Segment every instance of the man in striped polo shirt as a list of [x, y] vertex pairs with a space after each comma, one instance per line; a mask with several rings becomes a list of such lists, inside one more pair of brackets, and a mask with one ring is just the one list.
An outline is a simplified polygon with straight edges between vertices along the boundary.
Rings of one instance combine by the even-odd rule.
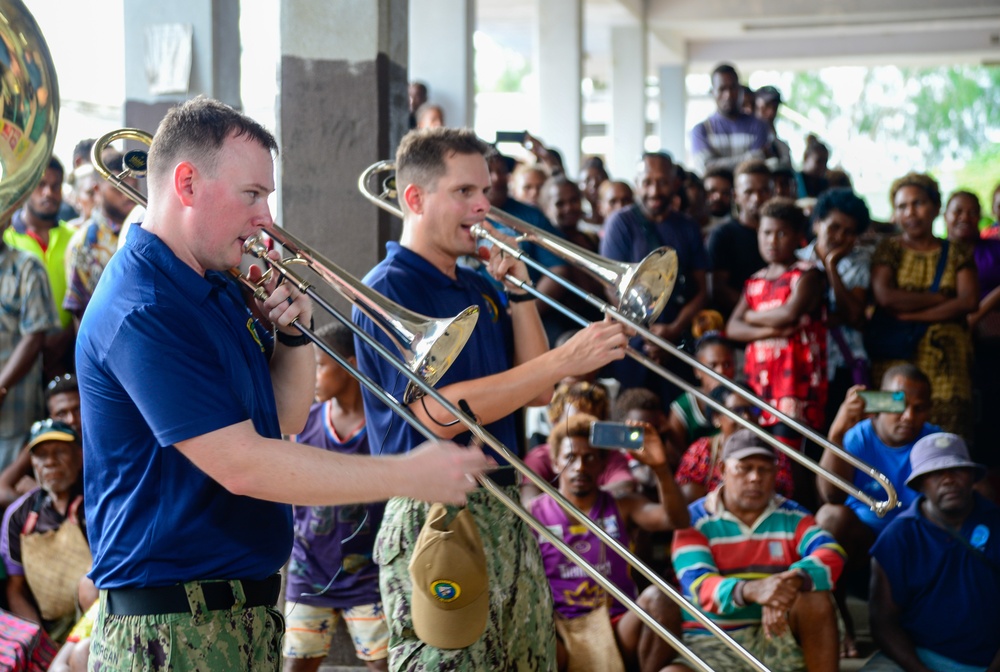
[[[690, 505], [691, 527], [674, 533], [673, 564], [685, 595], [770, 669], [777, 671], [805, 670], [838, 670], [836, 611], [831, 592], [845, 562], [845, 554], [833, 537], [817, 526], [811, 514], [798, 504], [775, 493], [775, 451], [747, 429], [733, 434], [723, 447], [723, 486]], [[690, 619], [684, 621], [684, 642], [703, 660], [716, 670], [749, 669], [722, 642]]]

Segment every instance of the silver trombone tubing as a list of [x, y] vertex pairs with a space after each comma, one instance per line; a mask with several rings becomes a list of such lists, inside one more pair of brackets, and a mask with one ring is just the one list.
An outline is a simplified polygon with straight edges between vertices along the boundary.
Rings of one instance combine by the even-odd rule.
[[[835, 454], [841, 459], [873, 478], [886, 492], [886, 501], [877, 500], [836, 474], [828, 471], [801, 453], [780, 442], [760, 427], [733, 413], [710, 397], [654, 362], [648, 357], [630, 348], [626, 354], [679, 387], [691, 392], [696, 398], [750, 430], [762, 439], [808, 469], [828, 480], [837, 487], [868, 505], [877, 516], [882, 517], [898, 506], [898, 496], [888, 477], [844, 450], [812, 429], [777, 409], [760, 397], [742, 389], [726, 377], [719, 374], [673, 344], [656, 335], [645, 326], [628, 318], [606, 301], [586, 292], [527, 256], [518, 248], [501, 241], [480, 226], [473, 228], [473, 233], [500, 247], [504, 252], [515, 256], [534, 269], [555, 280], [605, 314], [626, 326], [678, 359], [711, 377], [732, 391], [744, 397], [805, 437]], [[492, 207], [488, 217], [523, 234], [522, 238], [540, 244], [547, 234], [536, 228]], [[584, 326], [590, 322], [531, 287], [532, 295]], [[525, 284], [509, 276], [505, 280], [529, 290]], [[555, 253], [555, 245], [547, 248]], [[572, 243], [564, 243], [563, 247], [569, 247]]]
[[[307, 265], [344, 298], [361, 310], [383, 330], [398, 349], [408, 367], [431, 385], [441, 378], [458, 355], [470, 336], [478, 319], [478, 307], [471, 306], [452, 318], [432, 319], [409, 310], [373, 291], [307, 246], [281, 227], [275, 225], [266, 232], [296, 256], [283, 260], [283, 265]], [[141, 192], [124, 181], [124, 177], [146, 175], [147, 155], [140, 151], [125, 154], [122, 171], [116, 174], [104, 163], [102, 155], [105, 148], [117, 140], [132, 140], [150, 146], [154, 136], [140, 129], [124, 128], [107, 133], [95, 141], [91, 154], [93, 164], [98, 173], [137, 204], [146, 207], [147, 199]], [[241, 275], [238, 269], [232, 268], [229, 274], [244, 282], [261, 301], [267, 298], [262, 286], [271, 271], [267, 271], [257, 286]], [[244, 242], [244, 252], [259, 258], [266, 257], [267, 251], [258, 235]], [[418, 395], [419, 388], [410, 383], [403, 394], [407, 404]]]
[[[761, 398], [744, 390], [729, 379], [717, 373], [671, 343], [657, 336], [644, 325], [633, 320], [603, 299], [584, 291], [570, 281], [554, 273], [526, 255], [518, 248], [498, 239], [481, 226], [473, 227], [473, 233], [519, 259], [532, 268], [555, 281], [611, 318], [616, 320], [687, 364], [711, 377], [734, 392], [752, 401], [756, 406], [770, 413], [787, 425], [874, 479], [886, 492], [886, 501], [877, 500], [834, 473], [830, 472], [800, 453], [779, 441], [759, 426], [746, 420], [633, 348], [627, 348], [626, 355], [681, 388], [691, 392], [694, 396], [717, 412], [722, 413], [798, 463], [829, 481], [838, 488], [864, 502], [881, 518], [898, 505], [898, 496], [888, 477], [831, 442], [813, 430], [775, 408]], [[590, 272], [601, 281], [608, 281], [600, 273], [593, 273], [592, 253], [566, 241], [554, 241], [550, 234], [492, 207], [487, 217], [521, 234], [517, 240], [529, 240]], [[368, 168], [359, 179], [359, 188], [364, 196], [387, 212], [402, 217], [402, 210], [398, 205], [370, 192], [367, 185], [373, 174], [390, 170], [392, 163], [380, 162]], [[587, 320], [557, 301], [537, 291], [529, 284], [509, 275], [504, 280], [521, 288], [583, 326], [590, 324]], [[587, 253], [586, 262], [580, 262], [581, 252]], [[656, 314], [648, 318], [655, 321]]]
[[[267, 234], [283, 246], [293, 257], [280, 260], [279, 268], [285, 269], [289, 265], [301, 265], [309, 268], [331, 287], [370, 318], [392, 341], [403, 357], [408, 369], [429, 385], [436, 384], [458, 356], [474, 329], [478, 316], [478, 307], [470, 306], [452, 318], [435, 319], [413, 312], [375, 292], [347, 273], [282, 227], [275, 225], [266, 229]], [[243, 251], [268, 262], [272, 262], [257, 236], [246, 241]], [[408, 403], [421, 395], [421, 389], [411, 381], [403, 395], [403, 403]], [[290, 279], [292, 275], [282, 272], [285, 277]], [[269, 263], [270, 269], [277, 266], [273, 263]]]
[[[267, 257], [262, 246], [252, 246], [248, 251], [261, 259], [332, 315], [426, 395], [438, 403], [468, 429], [479, 442], [492, 448], [538, 488], [553, 498], [565, 510], [573, 515], [584, 525], [709, 631], [718, 637], [737, 655], [759, 672], [769, 672], [767, 668], [722, 629], [643, 563], [633, 556], [623, 545], [583, 512], [575, 507], [553, 487], [529, 468], [503, 444], [467, 414], [411, 370], [384, 346], [338, 311], [306, 281], [293, 272], [288, 265]], [[680, 653], [701, 672], [713, 671], [669, 631], [647, 613], [613, 583], [601, 574], [508, 495], [487, 476], [483, 475], [478, 478], [479, 483], [540, 535], [551, 543]], [[429, 440], [439, 440], [438, 436], [419, 421], [408, 409], [367, 376], [312, 336], [315, 343], [353, 375], [368, 389]], [[308, 336], [312, 331], [295, 321], [294, 326]], [[261, 289], [242, 277], [243, 282], [256, 291]]]

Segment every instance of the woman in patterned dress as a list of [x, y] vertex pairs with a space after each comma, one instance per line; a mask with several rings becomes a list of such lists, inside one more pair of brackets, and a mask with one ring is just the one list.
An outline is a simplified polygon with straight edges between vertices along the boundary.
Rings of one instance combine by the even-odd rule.
[[[937, 182], [925, 174], [910, 173], [896, 180], [890, 190], [894, 211], [894, 221], [902, 230], [902, 234], [882, 241], [876, 249], [872, 261], [872, 286], [876, 306], [903, 322], [916, 322], [928, 325], [911, 359], [882, 359], [873, 362], [873, 380], [880, 380], [884, 372], [893, 365], [909, 360], [931, 378], [933, 407], [929, 421], [945, 431], [956, 433], [971, 441], [973, 425], [971, 372], [973, 347], [966, 317], [978, 309], [979, 297], [977, 273], [971, 248], [959, 241], [946, 245], [932, 234], [932, 225], [941, 208], [941, 195]], [[943, 248], [947, 254], [937, 291], [931, 291]]]

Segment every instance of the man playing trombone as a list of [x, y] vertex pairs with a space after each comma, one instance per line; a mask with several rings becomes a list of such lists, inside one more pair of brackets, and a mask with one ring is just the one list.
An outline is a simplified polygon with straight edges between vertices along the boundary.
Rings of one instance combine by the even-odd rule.
[[[396, 156], [396, 183], [404, 216], [401, 242], [388, 244], [387, 258], [366, 275], [365, 283], [405, 307], [430, 316], [452, 315], [472, 304], [480, 307], [481, 317], [465, 349], [439, 383], [439, 391], [454, 404], [465, 404], [488, 431], [508, 447], [516, 448], [518, 439], [513, 413], [525, 405], [546, 403], [556, 382], [568, 375], [587, 373], [623, 356], [627, 339], [622, 326], [608, 322], [592, 324], [559, 348], [549, 350], [535, 304], [523, 290], [505, 284], [510, 304], [508, 313], [488, 280], [456, 264], [460, 256], [478, 254], [472, 227], [483, 222], [489, 207], [490, 177], [485, 157], [488, 147], [469, 130], [439, 128], [413, 131], [403, 139]], [[411, 612], [411, 593], [428, 587], [411, 585], [408, 569], [413, 547], [429, 506], [406, 497], [389, 500], [375, 549], [383, 599], [390, 631], [390, 670], [548, 670], [553, 666], [555, 650], [551, 597], [537, 545], [530, 529], [484, 489], [471, 492], [467, 501], [485, 548], [489, 586], [489, 613], [483, 634], [472, 645], [458, 649], [434, 648], [415, 637]], [[405, 424], [367, 390], [364, 410], [368, 419], [372, 453], [399, 454], [411, 450], [420, 440], [418, 432]], [[408, 410], [442, 438], [455, 438], [464, 429], [439, 404], [426, 398], [412, 402]], [[406, 381], [390, 365], [359, 346], [359, 368], [397, 398], [401, 398]], [[523, 263], [494, 250], [487, 263], [490, 274], [499, 281], [509, 274], [525, 281], [529, 276]], [[514, 472], [501, 466], [494, 478], [516, 501], [518, 497]], [[355, 321], [386, 345], [389, 340], [356, 310]]]
[[266, 283], [271, 296], [253, 306], [277, 327], [276, 337], [254, 320], [235, 282], [223, 272], [239, 264], [246, 239], [273, 224], [266, 198], [273, 189], [274, 138], [257, 123], [218, 102], [200, 98], [171, 109], [151, 144], [147, 217], [109, 262], [80, 325], [77, 356], [83, 414], [88, 534], [94, 559], [91, 576], [102, 593], [91, 646], [91, 668], [106, 670], [278, 670], [283, 621], [275, 606], [280, 580], [276, 573], [288, 558], [292, 541], [291, 507], [284, 504], [325, 505], [381, 500], [396, 494], [458, 502], [489, 462], [481, 453], [438, 444], [400, 459], [348, 456], [278, 440], [303, 428], [313, 394], [315, 355], [292, 322], [311, 323], [311, 301], [287, 284]]

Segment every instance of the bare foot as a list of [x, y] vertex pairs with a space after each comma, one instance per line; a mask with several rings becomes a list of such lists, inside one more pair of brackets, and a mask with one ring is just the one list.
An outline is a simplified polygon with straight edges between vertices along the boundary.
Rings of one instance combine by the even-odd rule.
[[851, 659], [859, 657], [859, 653], [855, 643], [854, 635], [846, 632], [841, 643], [840, 657]]

